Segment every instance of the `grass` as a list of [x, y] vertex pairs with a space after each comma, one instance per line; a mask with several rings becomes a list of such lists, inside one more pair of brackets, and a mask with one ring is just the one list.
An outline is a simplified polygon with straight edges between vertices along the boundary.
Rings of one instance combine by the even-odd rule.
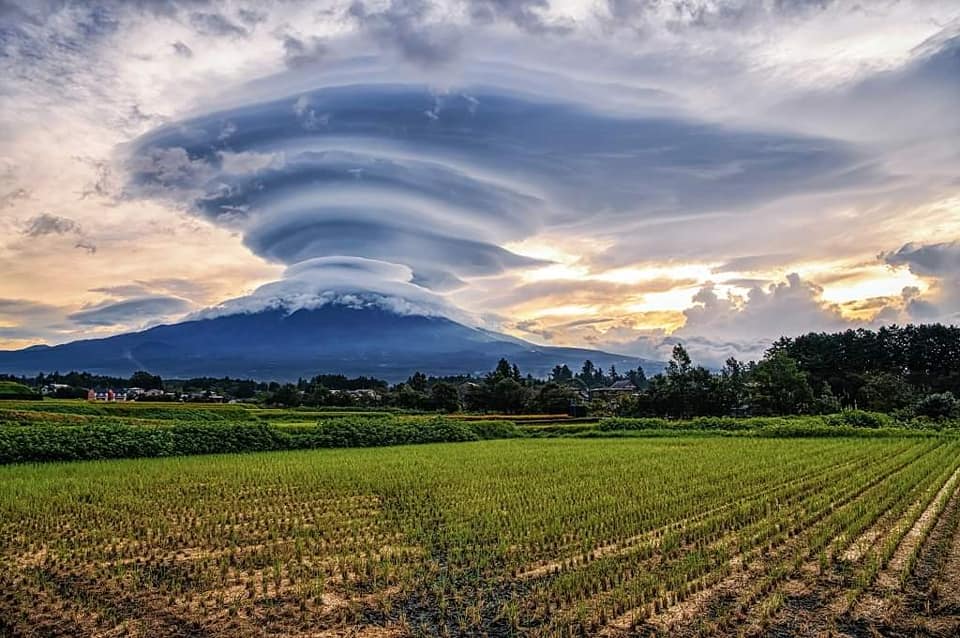
[[[765, 438], [692, 435], [666, 438], [522, 439], [361, 449], [299, 451], [6, 466], [0, 472], [0, 633], [179, 636], [186, 626], [196, 635], [235, 636], [345, 632], [355, 627], [380, 628], [380, 635], [590, 635], [634, 622], [659, 623], [668, 611], [739, 577], [730, 560], [740, 556], [764, 623], [773, 622], [785, 603], [780, 587], [807, 559], [832, 564], [852, 539], [891, 512], [915, 512], [960, 464], [960, 443], [950, 438]], [[883, 560], [886, 542], [862, 557], [864, 567]]]
[[17, 382], [0, 380], [0, 399], [9, 399], [18, 400], [36, 398], [40, 396], [27, 386]]

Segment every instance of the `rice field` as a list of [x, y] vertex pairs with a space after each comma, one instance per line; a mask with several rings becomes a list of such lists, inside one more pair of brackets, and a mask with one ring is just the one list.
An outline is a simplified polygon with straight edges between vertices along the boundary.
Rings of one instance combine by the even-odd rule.
[[947, 437], [776, 439], [702, 436], [681, 438], [523, 439], [365, 449], [323, 450], [0, 466], [0, 636], [383, 636], [870, 635], [874, 630], [912, 635], [956, 635], [960, 613], [960, 559], [958, 485], [960, 442]]

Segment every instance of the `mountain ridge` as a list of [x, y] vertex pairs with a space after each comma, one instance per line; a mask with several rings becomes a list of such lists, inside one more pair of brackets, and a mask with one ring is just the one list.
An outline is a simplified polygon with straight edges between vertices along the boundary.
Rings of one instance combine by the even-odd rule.
[[285, 381], [326, 373], [375, 376], [394, 382], [404, 380], [415, 371], [437, 376], [488, 372], [503, 357], [518, 365], [523, 372], [544, 378], [555, 365], [567, 365], [577, 370], [586, 358], [605, 368], [615, 364], [622, 372], [642, 364], [648, 373], [660, 370], [662, 362], [583, 348], [541, 346], [514, 337], [468, 326], [441, 316], [399, 314], [373, 305], [360, 308], [331, 304], [319, 308], [290, 311], [280, 308], [195, 319], [102, 338], [81, 340], [53, 346], [36, 346], [14, 351], [0, 351], [0, 373], [32, 375], [41, 372], [76, 370], [121, 377], [140, 369], [169, 378], [225, 376]]

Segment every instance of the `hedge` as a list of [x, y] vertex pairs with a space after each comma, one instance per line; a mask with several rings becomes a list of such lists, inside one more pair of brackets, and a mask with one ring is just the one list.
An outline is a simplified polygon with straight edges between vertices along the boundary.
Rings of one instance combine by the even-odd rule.
[[231, 424], [194, 423], [152, 426], [114, 424], [108, 425], [96, 424], [67, 427], [48, 425], [0, 428], [0, 463], [60, 461], [245, 452], [297, 449], [386, 446], [425, 443], [472, 441], [521, 435], [516, 427], [510, 422], [487, 422], [483, 424], [460, 423], [443, 418], [365, 420], [353, 419], [335, 419], [312, 426], [293, 426], [237, 423]]

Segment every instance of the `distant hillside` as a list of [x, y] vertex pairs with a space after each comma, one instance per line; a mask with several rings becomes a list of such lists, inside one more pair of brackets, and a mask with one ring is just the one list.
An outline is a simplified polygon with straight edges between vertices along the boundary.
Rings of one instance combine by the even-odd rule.
[[79, 341], [56, 346], [36, 346], [22, 350], [0, 352], [0, 373], [33, 375], [40, 372], [82, 370], [104, 375], [127, 376], [139, 369], [166, 377], [225, 376], [273, 380], [294, 380], [324, 372], [373, 376], [395, 382], [406, 379], [414, 370], [437, 376], [488, 372], [502, 356], [517, 364], [523, 372], [544, 378], [556, 364], [565, 364], [577, 370], [586, 358], [607, 369], [612, 364], [622, 371], [642, 365], [649, 374], [661, 371], [663, 363], [587, 349], [540, 346], [502, 334], [471, 328], [443, 317], [398, 314], [376, 307], [356, 308], [329, 304], [318, 309], [296, 311], [272, 310], [184, 322], [102, 339]]
[[17, 382], [0, 380], [0, 400], [13, 400], [36, 399], [41, 396], [27, 386]]

